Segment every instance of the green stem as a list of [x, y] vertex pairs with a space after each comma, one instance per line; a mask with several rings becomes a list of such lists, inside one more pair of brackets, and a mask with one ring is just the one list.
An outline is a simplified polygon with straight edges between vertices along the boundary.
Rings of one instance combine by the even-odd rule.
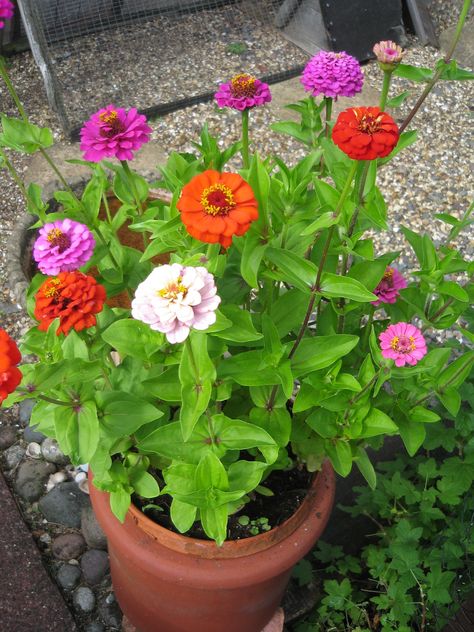
[[470, 216], [474, 209], [474, 203], [473, 201], [464, 214], [460, 221], [458, 225], [454, 226], [453, 227], [450, 232], [447, 239], [446, 246], [448, 246], [450, 242], [454, 240], [467, 224]]
[[367, 393], [367, 391], [371, 389], [374, 384], [378, 379], [382, 373], [386, 368], [380, 368], [374, 375], [370, 380], [355, 396], [350, 399], [348, 403], [348, 407], [345, 413], [344, 418], [345, 422], [348, 419], [352, 406]]
[[379, 104], [380, 110], [384, 111], [386, 104], [390, 86], [393, 70], [384, 70], [383, 82], [382, 86], [382, 90]]
[[249, 108], [242, 111], [241, 121], [242, 125], [242, 155], [243, 165], [245, 169], [249, 169], [250, 165], [249, 148], [249, 132], [248, 128], [249, 120]]
[[37, 399], [43, 400], [43, 401], [57, 405], [63, 405], [61, 406], [71, 407], [75, 405], [73, 402], [67, 402], [60, 400], [55, 399], [44, 395], [38, 394], [34, 394], [34, 398]]
[[[402, 124], [399, 130], [400, 134], [404, 131], [414, 117], [425, 100], [441, 76], [444, 70], [443, 66], [441, 65], [432, 78], [427, 84], [423, 92]], [[455, 32], [449, 48], [443, 60], [445, 64], [449, 63], [460, 38], [464, 24], [472, 2], [472, 0], [465, 0], [460, 14]]]
[[30, 201], [27, 191], [21, 179], [13, 165], [8, 158], [4, 151], [0, 149], [0, 155], [12, 178], [20, 189], [27, 203]]
[[[316, 300], [321, 289], [320, 285], [323, 272], [334, 233], [335, 227], [334, 225], [329, 229], [328, 234], [323, 250], [315, 281], [312, 288], [309, 302], [304, 319], [288, 356], [288, 360], [293, 357], [303, 337], [315, 305]], [[358, 165], [358, 161], [353, 161], [350, 171], [334, 212], [335, 216], [338, 216], [349, 193]], [[276, 396], [278, 386], [274, 386], [267, 404], [267, 409], [272, 410]]]
[[71, 195], [73, 195], [76, 200], [81, 204], [80, 200], [79, 200], [74, 192], [57, 167], [54, 162], [51, 158], [48, 153], [44, 148], [40, 148], [39, 150], [42, 155], [57, 176], [64, 187]]
[[324, 97], [325, 105], [325, 134], [328, 139], [330, 136], [330, 128], [329, 123], [331, 119], [332, 113], [333, 99], [330, 97]]
[[24, 121], [28, 122], [28, 118], [22, 104], [20, 99], [11, 81], [7, 70], [4, 58], [0, 56], [0, 76], [2, 77], [13, 100], [14, 101], [19, 113]]
[[371, 330], [375, 312], [375, 306], [371, 305], [371, 306], [368, 319], [364, 333], [362, 344], [362, 352], [363, 350], [364, 354], [368, 347], [368, 344]]
[[119, 264], [115, 258], [105, 238], [102, 233], [98, 224], [97, 223], [94, 227], [96, 233], [102, 243], [106, 248], [109, 256], [114, 266], [117, 270], [121, 269]]
[[144, 211], [143, 206], [138, 194], [133, 177], [133, 174], [126, 160], [121, 160], [122, 167], [125, 173], [131, 189], [134, 198], [136, 203], [139, 214], [142, 215]]
[[107, 196], [104, 192], [102, 195], [102, 199], [104, 207], [106, 212], [107, 218], [109, 225], [112, 225], [112, 219], [108, 202]]

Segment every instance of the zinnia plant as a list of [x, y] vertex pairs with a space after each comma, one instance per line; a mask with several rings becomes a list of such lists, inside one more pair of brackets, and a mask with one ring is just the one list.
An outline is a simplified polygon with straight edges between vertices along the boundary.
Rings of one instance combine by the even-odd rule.
[[[368, 449], [380, 447], [385, 436], [400, 435], [411, 456], [423, 443], [426, 423], [440, 418], [435, 406], [456, 415], [460, 404], [458, 390], [474, 363], [474, 352], [453, 343], [441, 344], [434, 331], [456, 328], [472, 343], [462, 318], [473, 301], [472, 266], [453, 245], [453, 238], [470, 223], [471, 206], [461, 220], [443, 213], [452, 230], [443, 243], [401, 227], [419, 264], [402, 267], [398, 252], [382, 248], [374, 235], [387, 227], [391, 205], [377, 185], [377, 173], [398, 154], [401, 160], [417, 137], [414, 131], [403, 132], [381, 103], [345, 109], [332, 124], [330, 100], [360, 92], [363, 78], [357, 61], [344, 53], [320, 53], [309, 62], [301, 80], [311, 95], [292, 106], [303, 120], [275, 124], [274, 130], [294, 135], [307, 148], [307, 155], [295, 165], [286, 165], [280, 157], [251, 155], [247, 113], [271, 100], [268, 85], [243, 72], [218, 89], [217, 104], [243, 112], [242, 142], [221, 151], [205, 125], [194, 155], [173, 153], [156, 178], [168, 195], [158, 199], [129, 163], [152, 132], [142, 114], [110, 105], [93, 115], [81, 132], [81, 149], [91, 168], [91, 179], [80, 196], [66, 186], [56, 196], [63, 206], [52, 222], [37, 190], [24, 188], [28, 209], [39, 218], [33, 254], [39, 269], [31, 284], [28, 303], [33, 325], [20, 341], [23, 354], [34, 354], [39, 361], [16, 366], [20, 359], [13, 342], [0, 331], [0, 397], [8, 404], [35, 397], [34, 415], [42, 432], [55, 438], [74, 464], [90, 463], [95, 486], [110, 493], [112, 511], [123, 521], [130, 504], [146, 497], [169, 514], [174, 529], [185, 534], [199, 521], [208, 537], [220, 544], [226, 539], [228, 519], [259, 494], [269, 494], [273, 472], [305, 467], [312, 473], [328, 458], [339, 475], [346, 476], [355, 464], [372, 488], [377, 484]], [[33, 125], [22, 111], [20, 120], [2, 116], [1, 151], [47, 152], [53, 136]], [[121, 242], [116, 233], [124, 229], [143, 235], [143, 250]], [[112, 217], [106, 195], [110, 189], [123, 206]], [[243, 149], [241, 169], [226, 164], [239, 150]], [[20, 181], [10, 162], [2, 164]], [[122, 296], [120, 308], [109, 301]], [[449, 65], [450, 80], [458, 73]]]

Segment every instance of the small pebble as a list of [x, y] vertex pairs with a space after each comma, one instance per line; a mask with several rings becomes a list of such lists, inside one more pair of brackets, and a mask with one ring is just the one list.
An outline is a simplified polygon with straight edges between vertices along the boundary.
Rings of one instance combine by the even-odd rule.
[[43, 433], [36, 430], [37, 426], [33, 426], [27, 425], [24, 431], [24, 440], [29, 443], [31, 442], [35, 442], [39, 444], [43, 442], [46, 437]]
[[90, 549], [85, 552], [81, 559], [81, 566], [84, 578], [87, 583], [91, 585], [95, 585], [99, 583], [109, 571], [109, 560], [108, 555], [105, 551], [94, 549]]
[[57, 579], [59, 583], [64, 589], [69, 591], [74, 589], [78, 583], [81, 575], [81, 571], [77, 565], [68, 564], [64, 564], [59, 568], [57, 575]]
[[93, 611], [96, 602], [95, 597], [93, 592], [89, 587], [82, 587], [77, 588], [73, 594], [73, 603], [77, 610], [87, 613]]
[[99, 622], [93, 622], [89, 624], [84, 628], [84, 632], [105, 632], [105, 628], [103, 624]]
[[18, 445], [13, 445], [4, 451], [3, 456], [3, 462], [6, 470], [10, 470], [15, 468], [20, 463], [23, 458], [25, 454], [25, 449]]
[[32, 442], [28, 444], [26, 451], [26, 455], [31, 458], [38, 459], [42, 458], [41, 457], [41, 453], [42, 453], [40, 444], [35, 442]]
[[16, 440], [16, 430], [11, 426], [0, 427], [0, 450], [4, 450], [10, 447]]
[[47, 437], [41, 445], [41, 451], [44, 458], [48, 461], [54, 463], [58, 465], [66, 465], [69, 461], [68, 457], [64, 455], [60, 449], [58, 444], [56, 440], [52, 438]]
[[19, 417], [20, 423], [22, 427], [26, 427], [29, 421], [31, 416], [31, 412], [36, 403], [36, 401], [32, 399], [27, 399], [20, 402], [19, 407]]
[[54, 556], [59, 559], [68, 560], [80, 557], [86, 548], [86, 543], [82, 535], [75, 533], [66, 533], [55, 538], [52, 545], [52, 551]]

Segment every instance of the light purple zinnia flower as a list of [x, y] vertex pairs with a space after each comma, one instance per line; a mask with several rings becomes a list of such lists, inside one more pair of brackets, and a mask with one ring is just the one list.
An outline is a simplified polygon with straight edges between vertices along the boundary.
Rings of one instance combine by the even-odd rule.
[[12, 18], [14, 13], [14, 7], [13, 3], [9, 0], [0, 0], [0, 29], [4, 28], [5, 24], [4, 20], [8, 20]]
[[231, 81], [220, 85], [215, 97], [217, 103], [219, 107], [228, 107], [242, 111], [271, 101], [271, 95], [269, 85], [246, 73], [242, 73], [233, 77]]
[[34, 244], [33, 251], [33, 256], [40, 270], [44, 274], [52, 276], [65, 272], [76, 270], [85, 264], [91, 258], [95, 245], [94, 237], [86, 225], [69, 219], [65, 219], [46, 224], [39, 230], [39, 235]]
[[421, 331], [409, 323], [401, 322], [394, 325], [391, 325], [383, 332], [379, 336], [381, 346], [382, 356], [394, 360], [397, 367], [401, 367], [406, 364], [415, 365], [425, 356], [427, 352], [426, 343]]
[[152, 130], [147, 124], [146, 117], [138, 113], [135, 108], [127, 110], [110, 105], [94, 113], [91, 117], [83, 126], [80, 133], [81, 139], [80, 149], [84, 152], [84, 159], [94, 162], [98, 162], [105, 158], [115, 157], [119, 160], [131, 160], [134, 156], [133, 152], [137, 151], [145, 143], [149, 141]]
[[216, 294], [216, 288], [213, 275], [208, 272], [205, 267], [185, 267], [176, 263], [169, 265], [163, 265], [155, 268], [147, 278], [137, 287], [132, 304], [132, 317], [149, 325], [152, 329], [165, 333], [167, 340], [173, 344], [183, 342], [188, 336], [191, 328], [199, 330], [205, 330], [217, 321], [215, 311], [222, 300]]
[[395, 268], [387, 267], [381, 280], [373, 292], [378, 297], [377, 301], [372, 302], [372, 305], [378, 306], [382, 303], [388, 303], [392, 304], [395, 303], [399, 295], [399, 290], [407, 287], [407, 283], [405, 279]]
[[301, 82], [307, 92], [314, 96], [321, 94], [327, 97], [336, 98], [340, 96], [347, 97], [352, 97], [361, 91], [364, 79], [359, 62], [353, 57], [344, 52], [331, 52], [321, 51], [311, 59], [306, 66], [301, 77]]

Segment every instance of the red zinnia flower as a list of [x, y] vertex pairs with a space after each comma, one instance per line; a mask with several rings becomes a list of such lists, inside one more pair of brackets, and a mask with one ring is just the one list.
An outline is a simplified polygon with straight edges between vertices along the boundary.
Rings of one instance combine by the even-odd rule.
[[15, 342], [4, 330], [0, 328], [0, 404], [6, 399], [9, 394], [13, 392], [20, 383], [22, 378], [22, 374], [16, 366], [21, 361], [21, 355]]
[[219, 243], [225, 247], [230, 247], [233, 235], [241, 236], [250, 228], [250, 223], [258, 218], [258, 205], [251, 188], [238, 174], [230, 173], [222, 173], [212, 170], [208, 170], [193, 178], [188, 184], [184, 186], [177, 207], [181, 214], [181, 218], [190, 235], [201, 241], [209, 243]]
[[52, 321], [56, 318], [60, 318], [60, 325], [57, 331], [58, 336], [61, 332], [67, 334], [72, 327], [77, 331], [96, 325], [96, 319], [95, 314], [102, 310], [106, 295], [104, 287], [98, 284], [94, 278], [77, 271], [59, 273], [56, 277], [48, 278], [40, 287], [36, 295], [36, 304], [34, 314], [40, 323], [38, 328], [43, 331], [47, 330]]
[[387, 156], [397, 144], [399, 137], [398, 127], [392, 117], [377, 107], [359, 107], [347, 109], [340, 113], [332, 132], [332, 138], [335, 144], [352, 159], [361, 160], [371, 160]]

